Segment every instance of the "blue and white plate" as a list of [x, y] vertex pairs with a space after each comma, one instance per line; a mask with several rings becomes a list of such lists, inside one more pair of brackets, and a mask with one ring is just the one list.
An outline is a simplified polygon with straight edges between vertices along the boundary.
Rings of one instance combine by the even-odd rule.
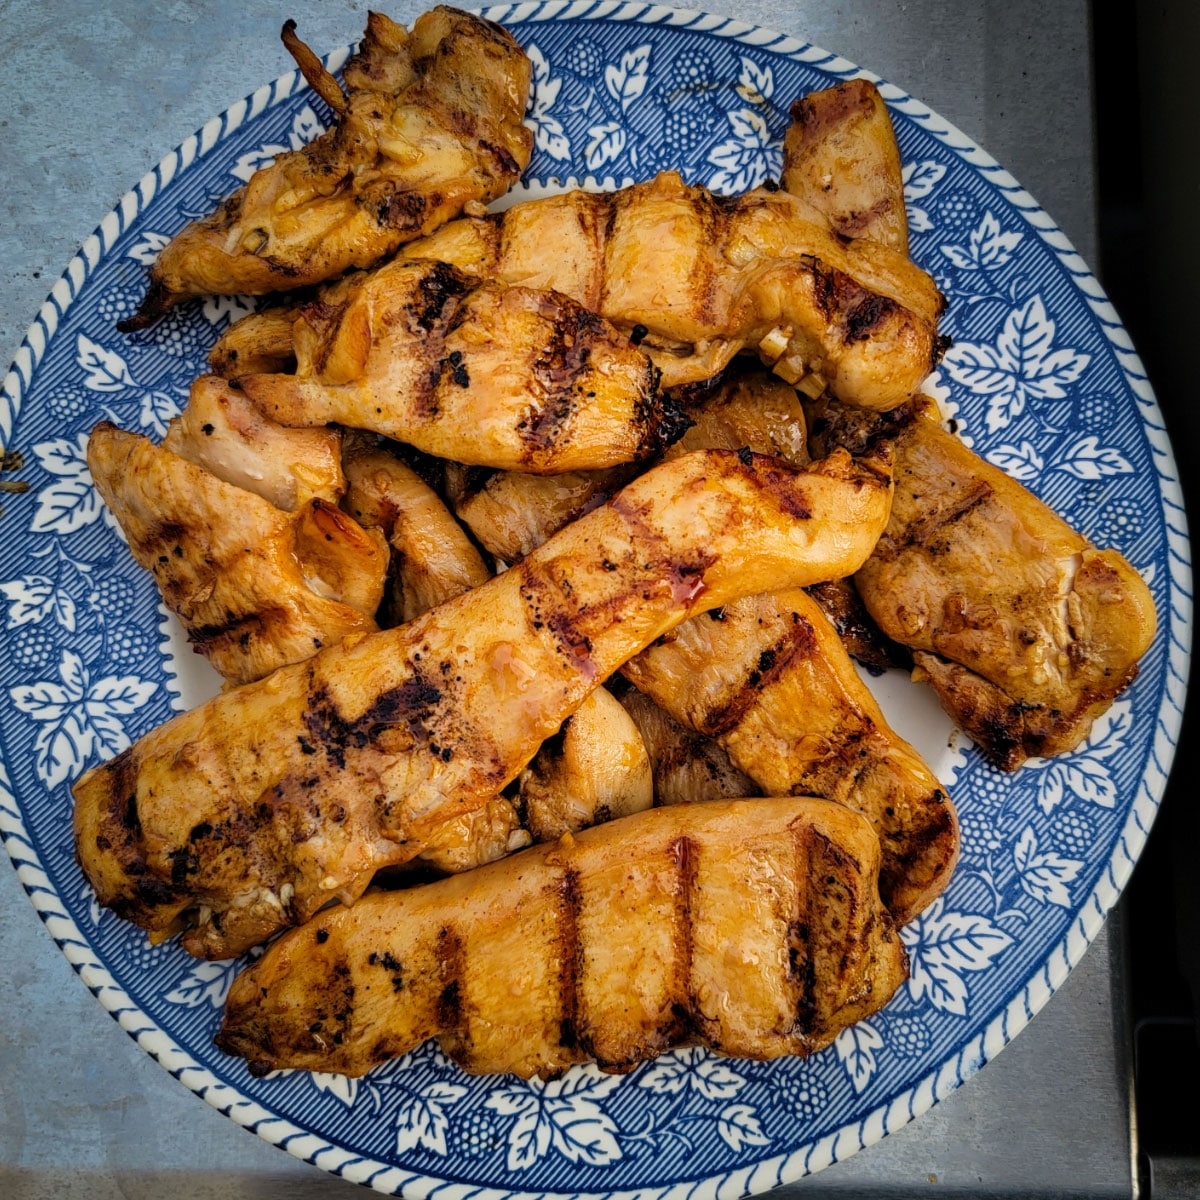
[[[1159, 802], [1178, 730], [1189, 655], [1190, 570], [1180, 488], [1161, 417], [1129, 340], [1089, 270], [1034, 200], [978, 147], [917, 101], [884, 85], [903, 153], [913, 253], [951, 299], [944, 328], [954, 339], [935, 384], [974, 449], [1029, 485], [1098, 544], [1120, 548], [1152, 586], [1161, 626], [1138, 679], [1077, 753], [1005, 776], [991, 770], [921, 689], [899, 676], [874, 683], [902, 732], [917, 743], [951, 789], [963, 815], [963, 858], [948, 892], [904, 931], [913, 974], [891, 1005], [811, 1059], [758, 1064], [681, 1050], [619, 1078], [581, 1068], [550, 1084], [464, 1076], [430, 1045], [359, 1080], [293, 1072], [257, 1080], [211, 1045], [228, 985], [241, 964], [198, 963], [173, 944], [150, 948], [139, 931], [98, 908], [73, 859], [70, 784], [83, 770], [216, 689], [160, 607], [150, 577], [135, 567], [87, 477], [86, 432], [100, 416], [157, 438], [178, 409], [213, 340], [249, 306], [231, 297], [191, 303], [131, 339], [112, 328], [140, 299], [146, 267], [172, 234], [281, 150], [315, 137], [329, 116], [319, 100], [290, 74], [211, 121], [127, 195], [69, 265], [30, 331], [0, 395], [0, 438], [25, 464], [5, 478], [28, 481], [29, 494], [4, 497], [0, 608], [7, 651], [0, 662], [0, 831], [38, 910], [86, 985], [150, 1055], [230, 1118], [328, 1171], [387, 1190], [466, 1197], [556, 1193], [733, 1194], [758, 1191], [818, 1169], [892, 1132], [945, 1095], [1005, 1045], [1067, 977], [1127, 881]], [[728, 20], [648, 6], [583, 3], [493, 8], [530, 52], [536, 81], [528, 118], [537, 138], [529, 178], [545, 188], [576, 180], [606, 187], [671, 168], [721, 191], [740, 191], [778, 174], [790, 100], [863, 71], [806, 43]]]

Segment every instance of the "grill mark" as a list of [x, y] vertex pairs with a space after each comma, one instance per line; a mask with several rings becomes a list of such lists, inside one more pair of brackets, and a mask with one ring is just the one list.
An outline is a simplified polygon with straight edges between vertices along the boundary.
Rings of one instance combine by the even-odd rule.
[[699, 848], [695, 840], [681, 835], [669, 844], [668, 851], [676, 864], [676, 883], [673, 914], [674, 946], [673, 980], [671, 992], [676, 998], [673, 1008], [674, 1024], [668, 1036], [671, 1044], [682, 1042], [696, 1032], [700, 1013], [699, 1001], [692, 983], [695, 942], [693, 915], [699, 860]]
[[817, 986], [815, 958], [812, 952], [814, 927], [818, 916], [816, 898], [818, 890], [813, 879], [817, 833], [808, 821], [798, 817], [791, 825], [796, 867], [794, 874], [797, 889], [795, 905], [796, 917], [788, 924], [788, 978], [797, 990], [794, 1003], [796, 1018], [794, 1031], [810, 1036], [816, 1025], [817, 1007], [816, 992]]
[[456, 928], [448, 925], [440, 929], [437, 940], [436, 953], [439, 976], [443, 986], [436, 1002], [436, 1018], [437, 1028], [444, 1033], [455, 1032], [464, 1032], [464, 1005], [463, 986], [466, 963], [465, 943]]
[[584, 969], [584, 951], [579, 934], [579, 922], [582, 906], [582, 895], [579, 870], [568, 866], [554, 888], [558, 914], [557, 933], [560, 968], [559, 981], [560, 1025], [559, 1041], [562, 1047], [571, 1051], [581, 1051], [592, 1058], [591, 1041], [586, 1032], [586, 1015], [582, 1010], [581, 981]]
[[816, 631], [806, 618], [793, 613], [795, 618], [782, 637], [761, 651], [755, 665], [724, 704], [698, 713], [695, 719], [695, 727], [709, 738], [716, 738], [729, 733], [742, 722], [750, 710], [760, 702], [761, 694], [785, 672], [794, 660], [812, 658], [818, 647]]
[[951, 525], [960, 520], [993, 496], [994, 490], [988, 482], [979, 478], [955, 493], [953, 504], [944, 504], [907, 525], [897, 536], [893, 533], [893, 544], [898, 548], [922, 546], [926, 548]]

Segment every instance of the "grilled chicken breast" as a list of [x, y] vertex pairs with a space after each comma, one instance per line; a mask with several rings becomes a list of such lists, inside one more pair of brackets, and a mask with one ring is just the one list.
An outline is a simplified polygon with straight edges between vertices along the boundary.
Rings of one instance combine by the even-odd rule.
[[179, 617], [192, 643], [228, 681], [239, 684], [258, 679], [285, 664], [298, 662], [348, 635], [375, 630], [373, 615], [383, 594], [388, 550], [380, 534], [365, 530], [325, 500], [312, 499], [290, 514], [141, 436], [102, 422], [93, 429], [88, 444], [88, 466], [98, 491], [120, 524], [135, 560], [152, 573], [168, 607]]
[[484, 805], [514, 778], [539, 747], [610, 673], [681, 620], [747, 592], [802, 585], [852, 572], [866, 558], [886, 520], [891, 495], [886, 457], [856, 463], [842, 451], [797, 473], [770, 459], [716, 451], [696, 453], [653, 469], [503, 574], [395, 630], [353, 639], [174, 718], [75, 784], [78, 857], [102, 904], [160, 936], [177, 928], [186, 914], [200, 923], [184, 935], [185, 948], [214, 957], [236, 954], [284, 925], [304, 921], [335, 895], [353, 901], [379, 867], [415, 856], [438, 825]]
[[760, 189], [739, 197], [719, 197], [668, 172], [613, 193], [574, 193], [518, 204], [495, 216], [457, 221], [404, 249], [405, 256], [445, 261], [479, 277], [563, 292], [627, 330], [647, 331], [641, 344], [662, 372], [663, 387], [712, 378], [742, 349], [790, 363], [792, 375], [816, 372], [848, 403], [887, 410], [909, 399], [941, 355], [936, 323], [945, 302], [930, 277], [895, 250], [872, 241], [839, 239], [820, 212], [785, 192]]
[[925, 908], [946, 887], [958, 855], [958, 828], [955, 810], [943, 788], [915, 750], [891, 729], [851, 663], [835, 632], [806, 592], [796, 589], [774, 594], [747, 597], [678, 626], [622, 669], [626, 678], [679, 721], [716, 740], [767, 795], [814, 795], [848, 804], [869, 819], [883, 847], [879, 891], [899, 925]]
[[446, 220], [499, 197], [515, 182], [529, 161], [534, 136], [522, 125], [531, 77], [530, 62], [510, 34], [491, 22], [441, 5], [418, 18], [410, 33], [382, 14], [371, 12], [359, 50], [343, 69], [347, 93], [295, 35], [293, 21], [284, 26], [284, 41], [311, 85], [335, 111], [335, 126], [303, 148], [281, 154], [204, 220], [190, 224], [165, 247], [151, 271], [148, 291], [137, 314], [119, 327], [129, 330], [146, 326], [183, 298], [211, 293], [260, 294], [306, 286], [379, 261], [407, 241], [431, 232]]
[[854, 580], [869, 613], [888, 636], [913, 649], [917, 677], [930, 681], [950, 715], [971, 735], [993, 764], [1014, 771], [1029, 756], [1049, 756], [1072, 750], [1085, 739], [1094, 720], [1136, 676], [1138, 660], [1150, 644], [1157, 624], [1153, 601], [1145, 582], [1118, 552], [1096, 548], [1020, 484], [979, 457], [939, 424], [934, 403], [921, 398], [889, 415], [870, 415], [827, 400], [814, 412], [822, 446], [845, 445], [862, 452], [883, 440], [894, 445], [898, 486], [888, 528]]
[[865, 820], [841, 806], [813, 800], [783, 799], [701, 804], [644, 812], [523, 853], [476, 872], [410, 890], [369, 895], [351, 909], [332, 910], [279, 940], [232, 984], [217, 1045], [246, 1059], [253, 1074], [292, 1067], [357, 1075], [432, 1038], [466, 1071], [550, 1077], [574, 1063], [594, 1059], [607, 1070], [623, 1071], [679, 1043], [700, 1043], [723, 1053], [762, 1059], [809, 1053], [830, 1044], [842, 1028], [881, 1009], [907, 976], [906, 952], [875, 890], [879, 846]]
[[476, 284], [444, 264], [397, 262], [339, 284], [329, 297], [304, 308], [295, 326], [296, 374], [244, 375], [237, 380], [261, 411], [284, 425], [311, 426], [334, 422], [386, 435], [430, 454], [469, 464], [544, 473], [604, 467], [654, 455], [687, 427], [680, 413], [657, 394], [657, 373], [643, 354], [604, 320], [557, 293], [493, 283]]
[[867, 238], [907, 256], [908, 236], [901, 158], [886, 105], [874, 83], [855, 78], [795, 100], [790, 110], [791, 124], [785, 137], [782, 185], [786, 191], [807, 201], [825, 216], [835, 233], [850, 239]]
[[295, 353], [293, 327], [300, 314], [299, 305], [289, 306], [272, 306], [250, 314], [233, 323], [220, 336], [209, 352], [208, 363], [214, 373], [230, 379], [249, 373], [287, 373], [295, 370]]
[[386, 627], [411, 621], [431, 608], [485, 582], [491, 575], [474, 545], [437, 494], [411, 468], [374, 443], [374, 438], [353, 436], [348, 438], [343, 458], [349, 487], [343, 506], [361, 525], [382, 529], [392, 551], [389, 570], [389, 593], [381, 623]]
[[662, 806], [708, 800], [760, 796], [761, 790], [751, 778], [735, 766], [727, 753], [720, 745], [673, 718], [643, 693], [626, 685], [620, 696], [620, 702], [637, 726], [651, 763], [655, 803]]
[[220, 480], [262, 497], [277, 509], [291, 512], [315, 498], [336, 505], [347, 487], [341, 464], [341, 431], [329, 428], [289, 428], [266, 419], [241, 390], [215, 375], [203, 375], [192, 384], [187, 405], [181, 415], [170, 422], [162, 447], [208, 471]]
[[[576, 517], [605, 502], [632, 477], [633, 467], [616, 467], [601, 471], [575, 472], [547, 477], [521, 472], [497, 472], [459, 495], [455, 512], [485, 549], [506, 563], [514, 563]], [[699, 449], [745, 449], [779, 458], [797, 467], [808, 461], [804, 412], [793, 388], [759, 370], [746, 375], [739, 374], [705, 390], [696, 404], [687, 389], [681, 389], [671, 398], [682, 404], [690, 426], [662, 456], [667, 459]]]

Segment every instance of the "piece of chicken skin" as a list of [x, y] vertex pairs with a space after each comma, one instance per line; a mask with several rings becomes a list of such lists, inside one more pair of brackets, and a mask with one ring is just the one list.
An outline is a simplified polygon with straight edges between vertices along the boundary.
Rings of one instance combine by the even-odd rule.
[[141, 436], [102, 422], [93, 429], [88, 443], [88, 466], [98, 491], [119, 522], [137, 563], [152, 573], [169, 609], [180, 619], [194, 648], [228, 681], [241, 684], [263, 677], [284, 664], [298, 662], [349, 634], [375, 630], [373, 613], [382, 595], [387, 560], [386, 545], [380, 535], [363, 530], [338, 509], [317, 498], [289, 514]]
[[215, 375], [203, 375], [192, 384], [184, 411], [170, 422], [162, 446], [227, 483], [262, 497], [277, 509], [292, 512], [316, 498], [336, 505], [347, 487], [341, 463], [341, 430], [326, 428], [288, 428], [266, 418], [241, 390]]
[[655, 804], [662, 806], [708, 800], [752, 797], [761, 794], [761, 790], [750, 777], [736, 767], [725, 750], [716, 742], [700, 734], [673, 718], [644, 694], [626, 684], [619, 701], [636, 724], [651, 762]]
[[678, 626], [625, 666], [623, 675], [673, 717], [718, 742], [767, 795], [813, 795], [847, 804], [868, 818], [882, 845], [880, 893], [899, 926], [929, 905], [946, 886], [958, 857], [959, 837], [955, 809], [942, 786], [915, 750], [892, 730], [854, 668], [837, 635], [813, 600], [801, 589], [747, 597]]
[[[455, 506], [457, 514], [484, 548], [506, 564], [518, 561], [561, 527], [607, 500], [632, 477], [633, 468], [619, 467], [603, 471], [575, 472], [549, 477], [520, 472], [497, 472], [461, 495]], [[671, 398], [683, 404], [690, 426], [663, 455], [666, 460], [698, 449], [743, 449], [774, 456], [797, 467], [807, 462], [805, 417], [794, 388], [762, 371], [732, 377], [705, 391], [698, 404], [681, 388]]]
[[439, 497], [415, 471], [379, 445], [372, 436], [352, 433], [347, 437], [343, 459], [349, 487], [342, 506], [362, 525], [381, 529], [391, 546], [390, 581], [381, 621], [384, 628], [414, 620], [429, 609], [485, 582], [491, 575], [477, 549]]
[[1148, 586], [1116, 550], [1098, 549], [1019, 483], [978, 456], [941, 425], [934, 402], [921, 398], [889, 415], [871, 415], [825, 400], [813, 409], [821, 446], [846, 445], [862, 451], [885, 440], [896, 453], [896, 496], [887, 530], [854, 581], [867, 609], [886, 635], [914, 650], [915, 676], [932, 683], [949, 715], [969, 733], [995, 767], [1012, 772], [1031, 756], [1045, 757], [1071, 751], [1086, 738], [1093, 722], [1135, 678], [1138, 662], [1156, 633], [1156, 613]]
[[908, 233], [901, 158], [887, 107], [874, 83], [855, 78], [795, 100], [790, 110], [791, 124], [784, 139], [782, 185], [786, 191], [808, 202], [825, 216], [835, 233], [850, 239], [866, 238], [908, 255]]
[[739, 197], [720, 197], [667, 171], [653, 180], [610, 193], [575, 192], [518, 204], [495, 216], [452, 222], [430, 238], [408, 244], [404, 256], [449, 262], [475, 276], [563, 292], [627, 330], [645, 329], [641, 344], [661, 371], [665, 388], [713, 377], [741, 350], [760, 351], [771, 360], [791, 362], [796, 374], [817, 372], [845, 402], [886, 410], [909, 399], [941, 356], [936, 323], [945, 303], [932, 279], [901, 253], [874, 241], [839, 239], [820, 212], [784, 191], [759, 189]]
[[344, 67], [345, 91], [295, 35], [292, 21], [284, 26], [284, 40], [308, 80], [335, 112], [335, 126], [308, 145], [280, 155], [206, 218], [189, 225], [166, 246], [151, 269], [148, 291], [136, 315], [118, 326], [125, 331], [145, 327], [185, 298], [213, 293], [258, 294], [294, 289], [331, 279], [354, 267], [367, 267], [466, 210], [475, 212], [507, 191], [528, 164], [534, 138], [523, 122], [531, 75], [530, 61], [509, 33], [490, 21], [440, 5], [418, 18], [410, 33], [382, 14], [371, 12], [359, 50]]
[[477, 872], [404, 891], [372, 894], [350, 909], [332, 910], [277, 942], [231, 986], [217, 1046], [246, 1059], [253, 1074], [294, 1067], [355, 1076], [436, 1036], [443, 1050], [467, 1072], [552, 1077], [574, 1063], [595, 1059], [603, 1069], [622, 1072], [678, 1044], [701, 1044], [728, 1055], [760, 1059], [809, 1054], [831, 1043], [841, 1029], [880, 1010], [907, 976], [907, 953], [877, 894], [878, 844], [868, 824], [850, 810], [823, 801], [791, 798], [714, 802], [645, 811], [521, 853]]
[[340, 303], [319, 301], [305, 307], [295, 326], [296, 374], [240, 375], [238, 382], [262, 412], [285, 425], [312, 426], [335, 422], [381, 434], [433, 455], [468, 464], [546, 473], [605, 467], [651, 457], [687, 427], [677, 408], [657, 393], [657, 373], [644, 354], [607, 322], [558, 293], [493, 283], [478, 284], [443, 264], [396, 262], [370, 273], [361, 273], [339, 288]]
[[772, 459], [711, 450], [653, 468], [506, 572], [402, 627], [346, 641], [175, 717], [75, 783], [75, 830], [79, 860], [101, 903], [159, 936], [193, 917], [200, 923], [183, 935], [185, 949], [214, 958], [237, 954], [287, 924], [303, 922], [331, 898], [356, 899], [378, 868], [412, 858], [437, 826], [496, 797], [587, 695], [623, 663], [677, 623], [747, 592], [804, 585], [851, 573], [866, 558], [886, 521], [892, 487], [886, 457], [856, 462], [842, 451], [797, 473]]

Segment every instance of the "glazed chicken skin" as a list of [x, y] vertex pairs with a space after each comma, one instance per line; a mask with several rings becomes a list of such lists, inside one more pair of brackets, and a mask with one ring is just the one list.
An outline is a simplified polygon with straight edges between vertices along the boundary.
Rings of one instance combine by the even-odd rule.
[[898, 925], [905, 924], [944, 890], [958, 857], [959, 837], [955, 809], [942, 786], [915, 750], [891, 729], [818, 606], [804, 591], [796, 590], [746, 597], [678, 626], [623, 667], [624, 676], [678, 721], [714, 739], [766, 795], [815, 795], [846, 804], [867, 817], [883, 846], [879, 891]]
[[215, 958], [236, 954], [288, 924], [303, 922], [333, 897], [354, 901], [379, 867], [412, 859], [435, 829], [495, 797], [588, 695], [622, 664], [680, 621], [746, 593], [808, 584], [850, 573], [865, 559], [887, 520], [891, 487], [887, 456], [856, 462], [841, 451], [799, 473], [767, 458], [711, 450], [656, 467], [506, 572], [400, 628], [352, 639], [174, 718], [74, 785], [78, 858], [101, 903], [160, 937], [175, 931], [188, 915], [199, 923], [184, 935], [184, 948]]
[[118, 326], [127, 331], [147, 326], [180, 300], [210, 293], [259, 294], [305, 287], [380, 261], [405, 242], [429, 233], [465, 210], [476, 211], [506, 192], [528, 164], [534, 137], [523, 125], [531, 75], [530, 61], [509, 33], [489, 21], [449, 7], [436, 7], [418, 18], [410, 33], [380, 13], [371, 12], [360, 48], [344, 67], [346, 93], [296, 35], [292, 21], [284, 26], [283, 39], [310, 84], [335, 112], [335, 126], [305, 147], [281, 154], [208, 217], [185, 227], [164, 249], [151, 269], [148, 291], [136, 315]]
[[556, 292], [477, 282], [443, 264], [400, 262], [351, 277], [302, 309], [294, 329], [296, 374], [248, 374], [237, 381], [263, 413], [286, 426], [316, 426], [336, 422], [405, 442], [429, 454], [467, 464], [544, 473], [606, 467], [652, 456], [686, 429], [686, 419], [657, 392], [657, 373], [644, 354], [607, 322]]
[[784, 140], [781, 183], [787, 192], [808, 202], [825, 216], [834, 232], [848, 239], [865, 238], [908, 255], [908, 231], [900, 153], [886, 105], [874, 83], [856, 78], [797, 99], [790, 108], [791, 123]]
[[162, 446], [103, 421], [91, 431], [86, 459], [97, 490], [119, 522], [136, 562], [152, 573], [168, 607], [180, 619], [194, 648], [228, 681], [243, 684], [263, 677], [281, 666], [305, 660], [324, 645], [338, 643], [343, 637], [375, 630], [374, 613], [382, 598], [387, 566], [387, 545], [378, 533], [365, 530], [328, 501], [313, 497], [291, 514], [222, 479]]
[[867, 414], [826, 400], [814, 408], [813, 420], [820, 446], [845, 445], [860, 453], [885, 440], [895, 448], [897, 481], [895, 500], [886, 531], [854, 582], [870, 614], [888, 636], [912, 649], [917, 677], [931, 683], [948, 713], [972, 736], [994, 766], [1014, 771], [1030, 756], [1046, 757], [1074, 750], [1086, 737], [1094, 721], [1131, 682], [1156, 630], [1156, 615], [1149, 589], [1133, 567], [1115, 550], [1098, 549], [1016, 481], [979, 457], [940, 425], [933, 402], [920, 398], [889, 415]]
[[885, 410], [908, 400], [942, 354], [936, 324], [945, 302], [930, 277], [899, 252], [874, 242], [840, 240], [819, 211], [785, 192], [759, 189], [739, 197], [720, 197], [669, 172], [612, 193], [572, 193], [518, 204], [495, 216], [455, 221], [403, 250], [406, 257], [441, 260], [479, 277], [562, 291], [625, 330], [645, 329], [641, 344], [661, 371], [665, 388], [712, 378], [741, 350], [759, 351], [771, 361], [789, 364], [793, 378], [815, 372], [846, 402]]
[[863, 818], [840, 806], [816, 800], [778, 799], [701, 804], [644, 812], [512, 857], [476, 872], [405, 891], [371, 894], [353, 907], [322, 913], [307, 927], [289, 932], [233, 982], [217, 1045], [245, 1059], [254, 1075], [289, 1067], [357, 1076], [433, 1037], [465, 1071], [550, 1077], [591, 1058], [608, 1071], [624, 1071], [678, 1044], [702, 1044], [725, 1054], [761, 1059], [808, 1054], [831, 1043], [843, 1027], [879, 1011], [908, 974], [905, 949], [877, 895], [878, 843]]

